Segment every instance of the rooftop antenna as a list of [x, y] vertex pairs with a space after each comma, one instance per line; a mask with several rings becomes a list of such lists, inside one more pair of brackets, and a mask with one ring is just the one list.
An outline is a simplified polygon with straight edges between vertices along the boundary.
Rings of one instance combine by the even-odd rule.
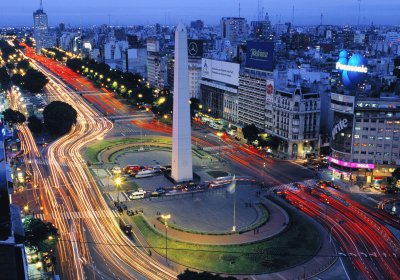
[[323, 24], [323, 14], [321, 11], [320, 22], [321, 27]]
[[260, 21], [260, 0], [258, 0], [257, 9], [257, 20]]
[[239, 0], [239, 19], [241, 16], [241, 5]]
[[295, 7], [293, 4], [292, 9], [292, 26], [294, 26], [294, 19]]
[[361, 0], [358, 0], [358, 28], [360, 28], [360, 22], [361, 8]]
[[43, 10], [43, 7], [42, 0], [40, 0], [40, 10]]

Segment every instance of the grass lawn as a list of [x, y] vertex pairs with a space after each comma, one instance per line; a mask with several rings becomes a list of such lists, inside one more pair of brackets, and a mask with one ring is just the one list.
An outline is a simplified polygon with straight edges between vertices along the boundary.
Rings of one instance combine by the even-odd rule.
[[228, 173], [224, 171], [207, 171], [206, 173], [212, 177], [214, 178], [223, 177], [229, 176], [229, 173]]
[[[240, 245], [206, 245], [182, 242], [170, 239], [168, 241], [168, 257], [173, 261], [189, 267], [205, 271], [232, 274], [252, 274], [273, 272], [284, 270], [303, 262], [313, 257], [319, 248], [320, 244], [320, 238], [318, 232], [310, 222], [304, 217], [297, 213], [289, 211], [291, 222], [286, 231], [279, 235], [270, 239], [255, 243]], [[165, 237], [157, 232], [146, 222], [142, 216], [136, 216], [132, 218], [149, 244], [161, 255], [165, 255]]]
[[97, 157], [99, 153], [103, 150], [111, 147], [118, 146], [131, 143], [137, 143], [142, 141], [158, 143], [163, 143], [167, 144], [171, 143], [172, 140], [167, 138], [159, 137], [144, 137], [143, 139], [139, 138], [121, 138], [106, 140], [97, 141], [90, 145], [86, 147], [85, 152], [85, 156], [87, 160], [93, 163], [99, 162]]

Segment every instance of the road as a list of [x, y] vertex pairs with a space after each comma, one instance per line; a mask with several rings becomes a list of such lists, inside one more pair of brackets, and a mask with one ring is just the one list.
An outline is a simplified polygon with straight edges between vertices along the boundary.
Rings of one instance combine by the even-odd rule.
[[[20, 127], [20, 136], [27, 153], [27, 159], [31, 161], [32, 168], [34, 172], [34, 182], [38, 187], [35, 191], [35, 195], [39, 197], [45, 216], [50, 221], [60, 230], [60, 240], [58, 244], [59, 262], [62, 279], [82, 279], [99, 277], [105, 279], [176, 279], [176, 273], [156, 262], [136, 246], [122, 233], [111, 211], [104, 200], [79, 152], [84, 145], [103, 136], [112, 129], [112, 123], [103, 117], [53, 73], [59, 68], [66, 71], [70, 69], [45, 58], [36, 56], [31, 48], [27, 48], [25, 54], [31, 59], [31, 63], [48, 77], [50, 81], [46, 89], [54, 98], [66, 102], [73, 106], [78, 112], [78, 122], [69, 134], [50, 144], [45, 151], [41, 152], [38, 148], [29, 130], [24, 126]], [[93, 213], [89, 218], [65, 219], [64, 212]], [[96, 215], [105, 212], [109, 215]], [[49, 163], [43, 166], [43, 162]]]
[[383, 224], [382, 222], [363, 208], [359, 208], [358, 204], [347, 198], [339, 191], [332, 189], [322, 189], [315, 185], [306, 186], [301, 184], [298, 189], [288, 187], [284, 192], [284, 197], [291, 203], [324, 225], [334, 238], [340, 244], [339, 255], [343, 256], [350, 260], [356, 269], [363, 274], [364, 279], [399, 279], [400, 271], [400, 243]]

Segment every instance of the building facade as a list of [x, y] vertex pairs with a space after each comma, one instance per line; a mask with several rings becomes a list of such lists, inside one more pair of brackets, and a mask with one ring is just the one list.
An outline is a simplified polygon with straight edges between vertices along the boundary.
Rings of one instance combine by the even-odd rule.
[[[260, 132], [264, 132], [266, 120], [267, 94], [267, 88], [268, 80], [273, 80], [273, 76], [271, 72], [248, 68], [244, 68], [240, 73], [238, 94], [239, 98], [238, 109], [238, 123], [242, 126], [254, 124], [258, 128]], [[271, 99], [269, 103], [273, 103]]]
[[225, 39], [230, 41], [232, 45], [234, 45], [243, 40], [246, 39], [247, 33], [247, 22], [245, 18], [235, 17], [223, 17], [220, 22], [221, 32], [221, 39]]
[[280, 150], [291, 158], [304, 158], [309, 154], [317, 154], [318, 144], [319, 138], [321, 106], [319, 93], [307, 93], [299, 87], [282, 90], [276, 90], [273, 100], [273, 130], [266, 129], [266, 132], [279, 137], [283, 140], [280, 146]]
[[44, 11], [42, 6], [41, 4], [40, 8], [33, 13], [34, 25], [33, 35], [36, 43], [36, 51], [39, 55], [43, 47], [44, 48], [45, 48], [49, 46], [49, 41], [48, 43], [49, 38], [48, 29], [48, 19], [47, 15]]
[[361, 185], [378, 181], [391, 176], [391, 174], [400, 164], [400, 140], [400, 102], [397, 96], [382, 96], [379, 98], [372, 98], [332, 93], [331, 108], [334, 114], [334, 124], [331, 137], [331, 145], [332, 155], [329, 159], [330, 165], [330, 169], [334, 175], [348, 181], [356, 182]]

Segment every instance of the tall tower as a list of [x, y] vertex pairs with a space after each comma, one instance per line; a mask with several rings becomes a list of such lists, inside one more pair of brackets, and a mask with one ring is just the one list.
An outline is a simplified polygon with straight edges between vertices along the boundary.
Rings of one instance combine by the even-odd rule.
[[189, 92], [188, 56], [187, 33], [185, 26], [181, 23], [177, 27], [175, 33], [175, 53], [174, 76], [173, 107], [173, 113], [172, 166], [172, 170], [171, 174], [173, 179], [177, 182], [189, 181], [193, 179], [192, 152], [190, 115]]
[[34, 38], [36, 42], [36, 51], [39, 55], [40, 53], [42, 48], [47, 47], [48, 47], [49, 43], [48, 42], [48, 19], [47, 15], [43, 10], [42, 0], [41, 2], [40, 0], [40, 7], [37, 11], [33, 13], [34, 25]]

